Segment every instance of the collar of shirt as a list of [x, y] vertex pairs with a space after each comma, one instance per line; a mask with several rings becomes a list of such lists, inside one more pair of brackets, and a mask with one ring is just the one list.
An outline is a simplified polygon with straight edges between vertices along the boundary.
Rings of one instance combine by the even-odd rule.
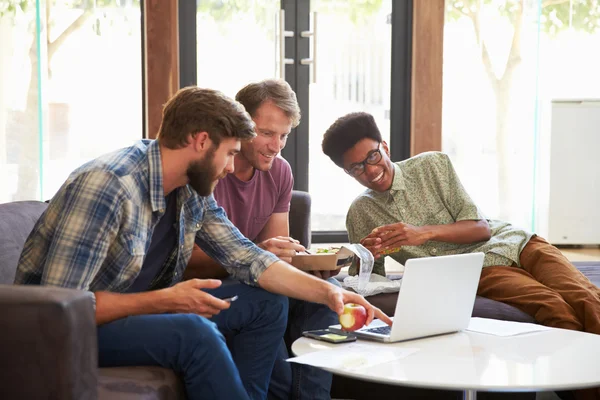
[[157, 212], [165, 213], [166, 205], [163, 182], [163, 174], [159, 142], [155, 140], [150, 143], [148, 150], [149, 184], [149, 191], [151, 204], [153, 212], [159, 211]]
[[404, 175], [400, 167], [397, 163], [393, 163], [394, 177], [390, 189], [385, 192], [374, 192], [376, 196], [389, 202], [394, 202], [394, 196], [400, 191], [402, 191], [406, 189]]
[[405, 188], [405, 182], [404, 178], [403, 173], [400, 167], [397, 163], [393, 163], [394, 172], [394, 176], [390, 190], [390, 191], [394, 192], [402, 190], [406, 189]]

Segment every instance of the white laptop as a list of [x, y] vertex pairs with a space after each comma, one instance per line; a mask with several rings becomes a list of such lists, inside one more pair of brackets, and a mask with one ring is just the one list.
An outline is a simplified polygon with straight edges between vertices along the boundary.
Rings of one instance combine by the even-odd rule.
[[[467, 328], [471, 317], [484, 259], [483, 253], [409, 259], [406, 263], [391, 328], [377, 318], [370, 324], [354, 332], [358, 338], [387, 342], [394, 342], [456, 332]], [[341, 331], [341, 325], [331, 325], [330, 330]]]

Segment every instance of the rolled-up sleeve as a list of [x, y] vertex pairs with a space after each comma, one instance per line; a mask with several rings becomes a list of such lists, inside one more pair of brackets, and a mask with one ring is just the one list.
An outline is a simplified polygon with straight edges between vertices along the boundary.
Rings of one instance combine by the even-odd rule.
[[222, 208], [218, 206], [215, 199], [211, 196], [204, 199], [205, 203], [205, 212], [203, 226], [196, 234], [196, 242], [205, 253], [223, 266], [232, 277], [250, 285], [258, 286], [258, 281], [263, 272], [271, 265], [280, 259], [273, 254], [263, 250], [241, 234], [239, 230], [230, 222]]
[[[346, 227], [348, 234], [350, 243], [359, 243], [365, 237], [370, 234], [373, 229], [379, 226], [374, 218], [376, 210], [375, 207], [370, 206], [372, 201], [365, 197], [359, 197], [353, 202], [348, 211], [346, 218]], [[374, 261], [373, 272], [377, 273], [381, 275], [385, 275], [384, 260], [384, 256]], [[354, 275], [358, 274], [358, 265], [354, 262], [349, 270], [349, 274]]]

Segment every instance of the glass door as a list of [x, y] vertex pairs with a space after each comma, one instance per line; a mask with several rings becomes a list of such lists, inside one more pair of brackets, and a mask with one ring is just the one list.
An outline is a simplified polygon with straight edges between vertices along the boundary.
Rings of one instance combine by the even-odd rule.
[[309, 191], [312, 197], [311, 222], [313, 231], [345, 231], [345, 221], [346, 213], [352, 201], [364, 188], [331, 161], [321, 150], [322, 137], [327, 128], [339, 117], [351, 112], [364, 111], [373, 115], [385, 140], [389, 143], [390, 137], [391, 37], [391, 23], [392, 1], [347, 1], [311, 0], [312, 30], [316, 32], [311, 51], [312, 66], [309, 89]]
[[221, 0], [202, 0], [197, 3], [196, 23], [197, 37], [197, 82], [198, 86], [218, 89], [232, 98], [244, 86], [248, 83], [276, 76], [277, 62], [278, 27], [280, 2], [271, 0], [256, 0], [225, 2]]

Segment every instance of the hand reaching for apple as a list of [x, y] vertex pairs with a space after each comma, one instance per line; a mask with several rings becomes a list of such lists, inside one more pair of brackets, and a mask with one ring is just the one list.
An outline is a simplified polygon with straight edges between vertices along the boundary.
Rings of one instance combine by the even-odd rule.
[[[366, 324], [370, 324], [374, 318], [378, 318], [387, 324], [391, 326], [392, 320], [378, 308], [372, 305], [359, 294], [346, 290], [340, 288], [334, 285], [331, 285], [330, 292], [328, 296], [328, 306], [340, 316], [340, 322], [343, 315], [351, 312], [354, 317], [355, 321], [360, 323], [362, 320], [362, 325], [356, 324], [352, 325], [354, 331]], [[361, 307], [364, 313], [364, 317], [361, 317]]]

